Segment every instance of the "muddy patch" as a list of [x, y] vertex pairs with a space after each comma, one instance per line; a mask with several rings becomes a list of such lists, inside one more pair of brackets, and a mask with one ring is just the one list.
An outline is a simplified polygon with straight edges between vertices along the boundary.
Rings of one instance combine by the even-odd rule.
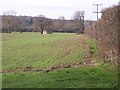
[[53, 66], [43, 69], [34, 69], [31, 67], [27, 67], [24, 69], [14, 69], [6, 70], [2, 70], [2, 73], [17, 72], [21, 72], [19, 71], [26, 72], [43, 72], [47, 73], [51, 71], [59, 70], [67, 68], [73, 68], [86, 67], [98, 66], [98, 65], [93, 63], [89, 60], [84, 60], [86, 61], [80, 61], [74, 64], [64, 65], [66, 64], [56, 65], [58, 66]]

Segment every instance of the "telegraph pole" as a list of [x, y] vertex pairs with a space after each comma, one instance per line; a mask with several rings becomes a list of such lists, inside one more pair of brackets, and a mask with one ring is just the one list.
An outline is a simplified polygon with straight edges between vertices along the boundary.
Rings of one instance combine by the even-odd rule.
[[103, 4], [94, 4], [92, 5], [97, 7], [97, 11], [92, 13], [96, 13], [97, 15], [97, 21], [98, 19], [98, 14], [102, 12], [100, 12], [98, 11], [98, 7], [102, 5]]

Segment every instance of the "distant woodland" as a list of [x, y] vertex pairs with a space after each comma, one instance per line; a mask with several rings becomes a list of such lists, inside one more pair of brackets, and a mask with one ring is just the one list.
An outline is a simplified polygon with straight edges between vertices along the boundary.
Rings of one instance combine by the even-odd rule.
[[84, 15], [83, 11], [82, 13], [78, 11], [73, 15], [73, 19], [69, 20], [66, 20], [64, 16], [59, 16], [59, 18], [58, 19], [54, 19], [48, 18], [43, 15], [40, 15], [36, 17], [28, 16], [16, 16], [14, 11], [8, 11], [4, 12], [4, 15], [2, 15], [2, 32], [6, 33], [17, 32], [41, 32], [42, 35], [43, 31], [44, 30], [45, 30], [53, 32], [61, 32], [78, 33], [83, 33], [85, 28], [92, 24], [92, 23], [96, 21], [86, 20], [84, 20], [84, 16], [83, 13]]

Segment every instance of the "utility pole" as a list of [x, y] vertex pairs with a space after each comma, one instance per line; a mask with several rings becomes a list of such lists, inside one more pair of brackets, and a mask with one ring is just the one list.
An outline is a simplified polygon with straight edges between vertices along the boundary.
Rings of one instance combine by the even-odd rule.
[[98, 19], [98, 14], [102, 12], [100, 12], [98, 11], [98, 7], [102, 5], [103, 4], [93, 4], [93, 6], [97, 6], [97, 11], [92, 13], [96, 13], [97, 15], [97, 21]]

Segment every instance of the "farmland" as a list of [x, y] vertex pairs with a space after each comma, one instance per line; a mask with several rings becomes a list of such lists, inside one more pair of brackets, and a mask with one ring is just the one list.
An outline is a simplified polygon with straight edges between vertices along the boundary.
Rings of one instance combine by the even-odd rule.
[[99, 49], [96, 42], [92, 39], [91, 39], [84, 35], [80, 35], [64, 33], [56, 33], [45, 35], [41, 35], [43, 34], [33, 32], [29, 33], [25, 32], [27, 33], [3, 33], [2, 41], [3, 45], [2, 50], [2, 58], [3, 80], [3, 88], [16, 88], [14, 87], [21, 88], [93, 88], [104, 87], [113, 88], [117, 87], [118, 72], [116, 67], [110, 63], [108, 62], [105, 63], [99, 56]]

